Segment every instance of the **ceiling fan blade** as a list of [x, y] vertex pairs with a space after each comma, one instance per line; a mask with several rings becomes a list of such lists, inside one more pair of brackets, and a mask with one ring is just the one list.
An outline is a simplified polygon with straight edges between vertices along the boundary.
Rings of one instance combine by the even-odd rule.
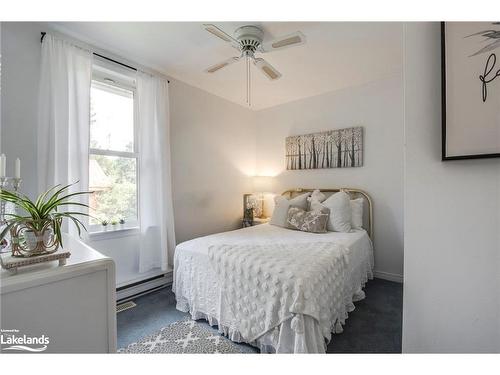
[[300, 45], [305, 43], [306, 41], [305, 35], [298, 31], [291, 34], [278, 38], [272, 40], [261, 44], [260, 48], [262, 52], [267, 52], [286, 48]]
[[203, 24], [205, 30], [224, 41], [231, 44], [235, 48], [239, 49], [239, 43], [236, 39], [232, 37], [216, 26], [212, 24]]
[[214, 73], [223, 68], [240, 60], [240, 57], [233, 57], [224, 61], [214, 65], [205, 70], [205, 72], [210, 73]]
[[280, 78], [282, 76], [280, 72], [278, 71], [270, 64], [265, 60], [261, 58], [255, 58], [254, 61], [255, 66], [256, 66], [260, 69], [263, 74], [267, 76], [270, 80], [276, 80]]

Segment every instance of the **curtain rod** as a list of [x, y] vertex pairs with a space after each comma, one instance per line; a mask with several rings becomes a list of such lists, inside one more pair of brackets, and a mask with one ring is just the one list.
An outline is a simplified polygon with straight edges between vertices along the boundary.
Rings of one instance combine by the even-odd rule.
[[[106, 60], [122, 66], [135, 71], [138, 71], [138, 69], [129, 65], [125, 64], [115, 60], [102, 55], [95, 52], [93, 52], [93, 55], [97, 56]], [[46, 32], [41, 32], [41, 42], [43, 42], [43, 40], [46, 34]], [[171, 83], [169, 82], [171, 81], [167, 80], [168, 83]]]

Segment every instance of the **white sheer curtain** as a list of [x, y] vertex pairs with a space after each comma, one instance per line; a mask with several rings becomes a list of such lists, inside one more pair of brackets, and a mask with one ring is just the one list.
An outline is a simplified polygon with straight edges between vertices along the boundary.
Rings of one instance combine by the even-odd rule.
[[169, 110], [168, 87], [168, 81], [139, 71], [137, 77], [137, 99], [139, 130], [139, 152], [140, 156], [139, 175], [139, 185], [140, 246], [139, 272], [143, 273], [155, 268], [160, 268], [165, 271], [168, 267], [168, 253], [173, 253], [175, 246], [175, 241], [171, 183]]
[[[58, 184], [64, 185], [79, 182], [71, 188], [70, 192], [83, 191], [88, 189], [89, 118], [90, 106], [90, 91], [92, 72], [92, 53], [46, 33], [41, 48], [41, 69], [39, 93], [38, 144], [38, 175], [39, 183], [38, 188], [40, 192]], [[83, 203], [87, 203], [88, 196], [76, 196]], [[74, 228], [70, 225], [69, 229], [72, 233]]]

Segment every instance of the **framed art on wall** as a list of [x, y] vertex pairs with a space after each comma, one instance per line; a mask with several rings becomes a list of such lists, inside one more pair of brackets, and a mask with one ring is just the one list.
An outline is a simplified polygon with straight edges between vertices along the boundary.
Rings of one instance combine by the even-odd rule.
[[363, 127], [352, 127], [302, 135], [287, 137], [285, 142], [286, 146], [286, 170], [292, 170], [335, 168], [359, 167], [363, 166]]
[[500, 157], [500, 60], [500, 29], [500, 22], [442, 22], [441, 26], [442, 72], [442, 161]]

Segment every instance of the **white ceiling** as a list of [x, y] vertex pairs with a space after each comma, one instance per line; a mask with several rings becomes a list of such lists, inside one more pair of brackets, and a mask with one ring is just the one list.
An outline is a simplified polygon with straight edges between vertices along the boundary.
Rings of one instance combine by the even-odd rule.
[[[252, 66], [252, 109], [257, 110], [347, 87], [363, 84], [402, 71], [402, 25], [397, 23], [271, 22], [214, 23], [231, 35], [237, 27], [247, 24], [259, 25], [264, 31], [266, 40], [300, 30], [306, 35], [307, 44], [261, 55], [284, 75], [278, 80], [270, 81]], [[242, 60], [213, 74], [203, 72], [207, 67], [238, 54], [232, 47], [205, 31], [201, 23], [189, 22], [60, 22], [51, 24], [61, 32], [66, 32], [126, 58], [155, 69], [177, 79], [244, 106], [246, 101], [245, 64]]]

